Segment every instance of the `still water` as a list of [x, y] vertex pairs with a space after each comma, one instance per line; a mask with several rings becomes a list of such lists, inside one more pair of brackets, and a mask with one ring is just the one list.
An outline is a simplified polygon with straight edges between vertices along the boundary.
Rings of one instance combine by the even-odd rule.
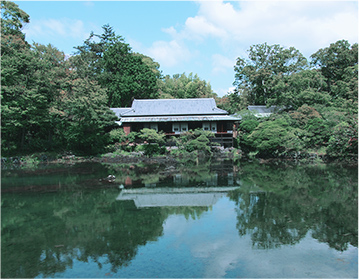
[[137, 166], [91, 163], [68, 166], [46, 166], [29, 169], [2, 170], [1, 223], [1, 277], [26, 278], [59, 277], [112, 278], [179, 278], [285, 278], [358, 278], [358, 190], [357, 169], [334, 165], [267, 165], [255, 163], [221, 163], [178, 168], [175, 172], [170, 168], [161, 172], [153, 166]]

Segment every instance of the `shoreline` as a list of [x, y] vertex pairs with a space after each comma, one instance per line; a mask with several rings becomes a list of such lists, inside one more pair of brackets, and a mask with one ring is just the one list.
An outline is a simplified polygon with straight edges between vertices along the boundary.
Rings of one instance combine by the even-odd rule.
[[329, 158], [325, 155], [316, 153], [307, 153], [291, 154], [286, 156], [262, 158], [254, 156], [246, 156], [239, 153], [226, 150], [218, 150], [211, 156], [194, 156], [191, 154], [187, 157], [176, 157], [169, 154], [165, 155], [159, 155], [150, 157], [134, 152], [125, 155], [121, 154], [108, 153], [95, 156], [90, 156], [64, 155], [52, 153], [35, 153], [30, 155], [6, 157], [1, 157], [1, 169], [17, 168], [24, 167], [35, 167], [39, 165], [54, 165], [58, 164], [71, 165], [78, 163], [97, 163], [120, 164], [134, 164], [157, 165], [164, 168], [172, 167], [176, 167], [190, 162], [198, 164], [204, 161], [212, 160], [216, 161], [221, 160], [246, 161], [256, 161], [262, 164], [273, 164], [284, 163], [293, 164], [318, 163], [329, 164], [333, 163], [351, 166], [358, 166], [358, 158], [354, 157], [341, 159]]

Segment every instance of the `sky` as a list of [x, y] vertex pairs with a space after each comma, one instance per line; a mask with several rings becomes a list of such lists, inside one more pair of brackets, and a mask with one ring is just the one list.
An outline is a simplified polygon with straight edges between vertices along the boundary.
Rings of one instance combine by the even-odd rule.
[[235, 63], [238, 57], [247, 59], [249, 46], [265, 43], [270, 45], [278, 44], [285, 48], [294, 47], [308, 58], [318, 50], [343, 39], [352, 44], [358, 42], [358, 1], [294, 1], [290, 0], [272, 1], [229, 1], [214, 0], [210, 1], [13, 1], [30, 16], [30, 23], [26, 24], [23, 30], [29, 43], [51, 44], [68, 55], [74, 54], [75, 46], [81, 46], [93, 30], [95, 34], [102, 34], [102, 26], [108, 24], [113, 27], [116, 34], [122, 36], [134, 51], [149, 56], [159, 63], [163, 75], [183, 74], [197, 74], [199, 78], [210, 83], [213, 91], [221, 97], [233, 89]]

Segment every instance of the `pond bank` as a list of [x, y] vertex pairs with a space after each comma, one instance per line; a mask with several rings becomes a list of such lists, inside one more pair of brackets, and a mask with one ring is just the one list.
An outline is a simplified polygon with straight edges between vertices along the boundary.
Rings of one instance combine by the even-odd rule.
[[240, 149], [230, 148], [215, 148], [211, 157], [202, 156], [198, 156], [190, 153], [186, 156], [176, 157], [169, 154], [152, 156], [146, 156], [139, 152], [135, 152], [124, 154], [108, 153], [96, 156], [79, 156], [71, 154], [39, 153], [23, 156], [1, 157], [1, 169], [8, 169], [26, 167], [35, 167], [39, 165], [56, 164], [68, 164], [70, 165], [78, 163], [91, 162], [115, 164], [131, 164], [136, 165], [140, 164], [147, 165], [156, 165], [161, 169], [166, 169], [174, 167], [180, 164], [182, 165], [188, 162], [197, 163], [210, 160], [224, 160], [257, 161], [262, 164], [268, 164], [282, 162], [293, 164], [300, 163], [338, 163], [356, 167], [358, 163], [357, 157], [340, 159], [330, 158], [325, 154], [298, 152], [291, 153], [284, 156], [270, 158], [261, 158], [242, 153]]

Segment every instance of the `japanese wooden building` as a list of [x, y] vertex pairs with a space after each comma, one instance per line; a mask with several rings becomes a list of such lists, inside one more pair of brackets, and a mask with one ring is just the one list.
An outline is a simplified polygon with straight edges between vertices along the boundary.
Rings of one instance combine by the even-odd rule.
[[236, 123], [241, 119], [236, 117], [229, 115], [227, 111], [217, 108], [214, 98], [195, 98], [191, 99], [146, 99], [134, 100], [131, 108], [111, 108], [115, 113], [118, 118], [117, 122], [124, 130], [127, 135], [132, 131], [139, 131], [144, 128], [149, 128], [164, 132], [168, 136], [175, 136], [190, 130], [194, 130], [199, 128], [204, 130], [213, 132], [216, 135], [214, 141], [220, 142], [223, 145], [232, 145], [233, 137], [236, 137]]

